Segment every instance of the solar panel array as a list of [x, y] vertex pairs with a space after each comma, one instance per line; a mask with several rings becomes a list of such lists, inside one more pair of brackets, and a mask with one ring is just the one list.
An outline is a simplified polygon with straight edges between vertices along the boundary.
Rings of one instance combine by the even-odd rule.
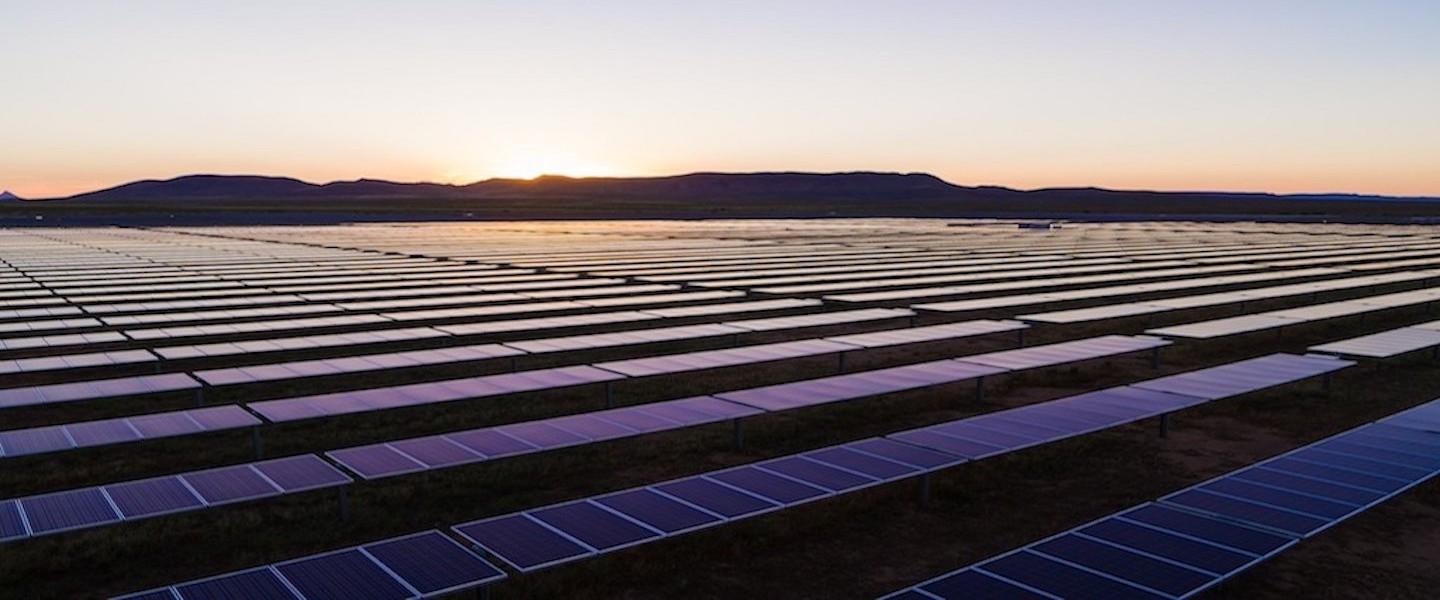
[[[494, 517], [488, 495], [475, 489], [468, 523], [163, 587], [135, 598], [274, 597], [426, 597], [489, 584], [506, 577], [488, 558], [525, 572], [792, 507], [1341, 370], [1356, 358], [1380, 359], [1440, 347], [1440, 326], [1412, 316], [1439, 298], [1440, 241], [1423, 228], [1252, 223], [1077, 223], [1035, 234], [1002, 220], [874, 220], [364, 224], [350, 226], [0, 229], [0, 466], [7, 481], [54, 480], [0, 498], [0, 540], [21, 551], [36, 538], [279, 496], [311, 504], [314, 490], [405, 484], [404, 475], [425, 472], [444, 482], [441, 470], [726, 422], [740, 442], [740, 423], [782, 418], [809, 429], [819, 408], [951, 385], [1007, 377], [1023, 388], [1037, 381], [1019, 374], [1082, 362], [1105, 363], [1106, 377], [1134, 378], [1118, 357], [1253, 332], [1380, 315], [1388, 329], [1310, 345], [1305, 356], [1255, 347], [1246, 359], [1220, 364], [1202, 351], [1184, 353], [1185, 372], [1099, 389], [1079, 389], [1061, 399], [925, 424], [857, 440], [842, 430], [810, 431], [829, 446]], [[607, 390], [603, 410], [524, 395], [522, 417], [495, 417], [500, 398], [585, 387]], [[291, 455], [241, 464], [207, 451], [248, 439], [259, 454], [263, 434]], [[1209, 482], [1160, 504], [1241, 495], [1240, 484]], [[1135, 335], [1138, 326], [1105, 330], [1104, 322], [1145, 315], [1180, 321]], [[1046, 560], [1105, 559], [1086, 544], [1034, 551]], [[643, 402], [610, 388], [633, 380], [649, 391]], [[429, 422], [442, 404], [463, 419]], [[337, 531], [332, 546], [358, 542]]]
[[1191, 597], [1341, 522], [1440, 474], [1440, 399], [1221, 476], [977, 564], [887, 597], [894, 598], [1024, 597], [1045, 598], [1141, 598], [1174, 599]]

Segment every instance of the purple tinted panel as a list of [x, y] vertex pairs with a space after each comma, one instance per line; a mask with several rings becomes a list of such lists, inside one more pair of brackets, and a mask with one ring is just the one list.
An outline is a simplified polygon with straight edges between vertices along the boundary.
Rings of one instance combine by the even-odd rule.
[[1119, 519], [1111, 518], [1082, 528], [1078, 532], [1123, 546], [1186, 564], [1215, 573], [1226, 573], [1239, 569], [1254, 560], [1253, 556], [1197, 541], [1189, 538], [1157, 530]]
[[170, 589], [161, 589], [144, 592], [141, 592], [116, 598], [115, 600], [175, 600], [178, 598]]
[[1406, 448], [1396, 448], [1393, 443], [1389, 448], [1381, 448], [1376, 444], [1363, 444], [1364, 438], [1356, 439], [1352, 436], [1345, 436], [1339, 439], [1324, 442], [1314, 445], [1316, 449], [1362, 457], [1371, 460], [1400, 465], [1405, 465], [1428, 471], [1440, 469], [1440, 455], [1423, 455]]
[[262, 422], [248, 412], [238, 406], [231, 405], [192, 410], [188, 411], [188, 415], [207, 430], [216, 430], [256, 425]]
[[635, 431], [596, 417], [592, 415], [576, 415], [549, 420], [548, 423], [553, 426], [593, 440], [604, 440], [633, 435]]
[[896, 434], [892, 434], [889, 438], [895, 440], [960, 456], [972, 458], [986, 456], [1003, 451], [1003, 448], [945, 435], [929, 430], [920, 430]]
[[962, 421], [939, 425], [927, 430], [946, 435], [962, 438], [1001, 448], [1012, 448], [1031, 444], [1042, 439], [1028, 435], [1021, 435], [1017, 432], [1000, 431], [980, 426], [974, 423], [972, 419], [967, 419]]
[[879, 479], [887, 480], [919, 472], [917, 468], [859, 452], [842, 447], [836, 447], [813, 452], [803, 455], [809, 459], [863, 474]]
[[308, 600], [386, 600], [412, 598], [414, 594], [361, 551], [353, 549], [275, 565], [275, 569]]
[[706, 477], [773, 500], [781, 504], [791, 504], [823, 496], [828, 493], [823, 489], [795, 481], [748, 466], [708, 475]]
[[653, 417], [674, 422], [682, 426], [688, 426], [712, 422], [717, 419], [713, 415], [689, 408], [683, 400], [660, 402], [634, 407], [634, 411]]
[[67, 431], [75, 442], [77, 447], [85, 447], [117, 443], [140, 439], [140, 435], [129, 426], [124, 419], [117, 419], [73, 424], [65, 426]]
[[844, 446], [846, 448], [874, 455], [922, 469], [933, 469], [965, 462], [964, 458], [882, 438], [875, 438], [851, 443]]
[[297, 596], [284, 584], [280, 578], [267, 568], [259, 568], [251, 570], [235, 573], [212, 579], [174, 586], [182, 600], [299, 600]]
[[596, 502], [627, 515], [667, 534], [671, 534], [718, 522], [722, 519], [648, 489], [636, 489], [596, 499]]
[[823, 488], [837, 492], [852, 489], [873, 483], [877, 480], [800, 457], [787, 457], [759, 464], [758, 467], [790, 477]]
[[0, 448], [6, 456], [19, 456], [68, 449], [74, 447], [61, 426], [52, 426], [29, 429], [17, 430], [0, 433]]
[[11, 500], [0, 501], [0, 540], [7, 540], [20, 537], [24, 537], [28, 535], [19, 511], [18, 502]]
[[586, 501], [581, 501], [527, 512], [530, 516], [544, 522], [594, 548], [601, 551], [629, 545], [658, 536], [655, 532]]
[[1254, 502], [1331, 519], [1337, 519], [1354, 511], [1358, 506], [1313, 497], [1280, 490], [1238, 479], [1227, 477], [1199, 486], [1199, 489], [1219, 494], [1227, 495]]
[[236, 466], [187, 474], [181, 476], [207, 503], [213, 505], [279, 494], [279, 490], [247, 465]]
[[532, 451], [536, 449], [534, 445], [527, 443], [491, 429], [481, 429], [446, 435], [446, 438], [486, 457], [494, 457]]
[[426, 466], [385, 445], [373, 445], [339, 450], [325, 453], [331, 458], [367, 479], [390, 476], [424, 470]]
[[205, 504], [199, 499], [176, 477], [159, 478], [104, 486], [105, 490], [124, 517], [129, 518], [160, 514], [201, 507]]
[[351, 482], [350, 478], [317, 456], [313, 455], [302, 455], [287, 458], [256, 463], [252, 465], [286, 492], [345, 484]]
[[643, 407], [632, 407], [594, 413], [595, 417], [619, 424], [635, 431], [645, 433], [673, 429], [680, 426], [677, 422], [649, 414], [643, 411]]
[[504, 426], [495, 428], [495, 430], [542, 448], [551, 448], [581, 443], [588, 440], [577, 435], [554, 427], [542, 422], [532, 422]]
[[284, 422], [300, 420], [324, 416], [323, 412], [309, 403], [292, 400], [278, 400], [263, 402], [253, 402], [249, 404], [249, 408], [259, 413], [272, 422]]
[[1029, 407], [1018, 410], [972, 418], [969, 422], [989, 430], [1041, 439], [1051, 439], [1090, 429], [1092, 427], [1085, 423], [1059, 417]]
[[673, 401], [672, 405], [719, 420], [738, 418], [751, 415], [761, 414], [763, 411], [747, 406], [723, 400], [709, 396], [700, 396]]
[[1243, 522], [1256, 524], [1302, 536], [1323, 526], [1327, 523], [1324, 519], [1292, 513], [1251, 502], [1226, 497], [1193, 489], [1178, 493], [1164, 499], [1165, 502], [1219, 515]]
[[[1371, 456], [1363, 456], [1347, 453], [1338, 453], [1320, 449], [1316, 447], [1309, 447], [1288, 456], [1294, 458], [1357, 471], [1367, 474], [1402, 480], [1407, 483], [1416, 481], [1429, 475], [1430, 471], [1409, 466], [1381, 461]], [[1337, 450], [1341, 448], [1331, 447]]]
[[471, 586], [503, 578], [504, 573], [439, 532], [432, 531], [425, 533], [377, 543], [364, 546], [365, 551], [422, 594], [429, 594]]
[[946, 600], [1044, 600], [1046, 597], [977, 571], [968, 569], [953, 574], [939, 580], [920, 586], [922, 590]]
[[1137, 521], [1160, 529], [1194, 537], [1257, 555], [1264, 555], [1288, 545], [1292, 540], [1285, 537], [1213, 518], [1180, 511], [1157, 504], [1151, 503], [1121, 514], [1122, 518]]
[[1341, 485], [1306, 477], [1300, 477], [1261, 466], [1234, 473], [1231, 477], [1238, 480], [1252, 481], [1270, 486], [1356, 505], [1364, 505], [1379, 499], [1384, 495], [1378, 492]]
[[99, 488], [87, 488], [87, 489], [68, 491], [22, 499], [20, 502], [34, 535], [118, 521], [119, 517]]
[[735, 518], [775, 508], [778, 504], [733, 489], [699, 477], [653, 486], [652, 488], [728, 518]]
[[1331, 466], [1287, 458], [1278, 458], [1265, 463], [1266, 468], [1323, 480], [1385, 493], [1398, 491], [1408, 483], [1390, 478], [1368, 474]]
[[458, 464], [480, 460], [482, 456], [442, 437], [428, 437], [389, 443], [390, 446], [432, 468]]
[[1072, 534], [1069, 534], [1034, 545], [1033, 551], [1096, 570], [1145, 587], [1175, 596], [1187, 594], [1213, 581], [1212, 576]]
[[521, 571], [526, 571], [592, 554], [592, 550], [584, 547], [523, 515], [511, 515], [488, 520], [456, 526], [454, 530]]
[[146, 438], [155, 438], [182, 435], [202, 431], [201, 426], [187, 416], [186, 412], [162, 413], [128, 418], [131, 425]]
[[1158, 600], [1164, 597], [1046, 558], [1028, 551], [1022, 551], [983, 564], [979, 567], [989, 572], [1063, 598], [1080, 600], [1085, 599], [1103, 600], [1154, 599]]

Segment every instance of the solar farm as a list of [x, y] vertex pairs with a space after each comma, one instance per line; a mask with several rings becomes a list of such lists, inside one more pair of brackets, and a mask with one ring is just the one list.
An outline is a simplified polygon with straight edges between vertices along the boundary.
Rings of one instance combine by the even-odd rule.
[[839, 219], [835, 220], [589, 221], [385, 223], [332, 226], [30, 228], [0, 230], [0, 597], [169, 599], [610, 598], [1432, 598], [1440, 585], [1440, 485], [1428, 481], [1440, 471], [1440, 229], [1399, 225], [1162, 222], [1068, 223], [1055, 229], [994, 220]]

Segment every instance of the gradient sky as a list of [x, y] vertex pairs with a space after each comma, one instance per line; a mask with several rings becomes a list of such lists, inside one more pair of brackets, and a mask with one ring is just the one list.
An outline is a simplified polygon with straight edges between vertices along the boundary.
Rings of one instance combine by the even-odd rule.
[[557, 1], [128, 1], [0, 0], [0, 187], [31, 197], [62, 195], [135, 180], [200, 172], [290, 175], [315, 182], [363, 177], [454, 182], [546, 172], [576, 175], [651, 175], [701, 171], [790, 170], [927, 171], [957, 183], [1024, 187], [1091, 185], [1120, 188], [1362, 192], [1440, 196], [1440, 0], [1132, 0], [807, 2]]

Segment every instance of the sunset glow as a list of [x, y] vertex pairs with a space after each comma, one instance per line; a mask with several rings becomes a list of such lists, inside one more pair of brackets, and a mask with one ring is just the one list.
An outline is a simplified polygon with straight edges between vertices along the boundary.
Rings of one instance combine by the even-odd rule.
[[0, 187], [31, 197], [64, 195], [139, 179], [206, 173], [287, 175], [315, 182], [361, 178], [462, 182], [492, 177], [661, 175], [700, 171], [925, 171], [964, 185], [1341, 192], [1440, 195], [1440, 35], [1440, 2], [1414, 0], [1365, 2], [1097, 1], [832, 3], [505, 2], [317, 3], [230, 2], [199, 10], [180, 2], [115, 3], [14, 0], [0, 9]]

